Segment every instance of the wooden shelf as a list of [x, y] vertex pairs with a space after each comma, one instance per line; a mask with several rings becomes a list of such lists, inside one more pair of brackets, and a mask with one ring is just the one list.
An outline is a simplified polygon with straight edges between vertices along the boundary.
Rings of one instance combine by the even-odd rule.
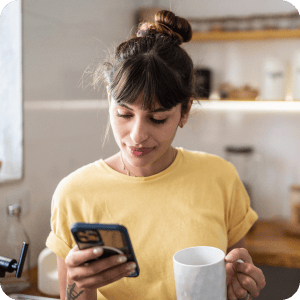
[[272, 30], [267, 30], [247, 31], [243, 31], [229, 32], [223, 31], [201, 32], [194, 32], [193, 35], [192, 41], [197, 42], [204, 42], [223, 41], [246, 40], [258, 40], [277, 39], [300, 38], [300, 29], [276, 29]]

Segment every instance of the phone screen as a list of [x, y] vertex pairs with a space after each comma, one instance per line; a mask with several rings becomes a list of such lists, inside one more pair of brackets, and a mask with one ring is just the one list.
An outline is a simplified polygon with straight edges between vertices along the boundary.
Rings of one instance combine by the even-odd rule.
[[120, 254], [122, 253], [126, 255], [131, 260], [131, 255], [124, 235], [121, 231], [115, 230], [109, 230], [91, 229], [93, 230], [87, 229], [89, 230], [83, 230], [75, 232], [75, 234], [79, 243], [79, 248], [82, 249], [88, 248], [96, 245], [100, 245], [106, 248], [105, 252], [109, 252], [109, 248], [117, 249], [121, 251]]

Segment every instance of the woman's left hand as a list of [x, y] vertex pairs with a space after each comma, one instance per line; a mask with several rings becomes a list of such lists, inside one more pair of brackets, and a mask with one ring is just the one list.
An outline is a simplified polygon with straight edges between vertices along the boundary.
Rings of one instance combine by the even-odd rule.
[[[247, 299], [248, 293], [250, 294], [250, 299], [259, 295], [261, 289], [266, 285], [265, 278], [262, 271], [258, 268], [254, 266], [251, 257], [248, 252], [245, 248], [235, 248], [229, 252], [225, 258], [227, 263], [226, 268], [227, 294], [227, 298], [230, 300], [243, 299]], [[237, 262], [240, 258], [244, 263]]]

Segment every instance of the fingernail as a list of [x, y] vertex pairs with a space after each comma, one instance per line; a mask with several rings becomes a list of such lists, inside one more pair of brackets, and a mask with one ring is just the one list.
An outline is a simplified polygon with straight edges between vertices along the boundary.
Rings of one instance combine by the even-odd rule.
[[117, 262], [119, 263], [123, 263], [127, 261], [127, 257], [125, 256], [120, 256], [117, 258]]
[[129, 276], [134, 274], [135, 273], [137, 272], [134, 270], [127, 273], [128, 277]]
[[233, 260], [234, 256], [233, 258], [233, 255], [230, 254], [226, 256], [225, 259], [228, 260]]
[[136, 268], [136, 264], [135, 263], [131, 263], [127, 265], [126, 268], [127, 270], [131, 270]]
[[97, 247], [93, 249], [93, 253], [96, 255], [102, 254], [103, 252], [103, 248], [101, 247]]

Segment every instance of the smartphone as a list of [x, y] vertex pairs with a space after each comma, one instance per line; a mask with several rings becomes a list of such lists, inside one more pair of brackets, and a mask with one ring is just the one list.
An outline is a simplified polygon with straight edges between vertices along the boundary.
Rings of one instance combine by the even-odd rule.
[[[139, 267], [137, 261], [128, 232], [125, 226], [117, 224], [86, 223], [80, 223], [73, 223], [70, 229], [77, 244], [80, 250], [89, 248], [97, 246], [101, 246], [104, 251], [102, 255], [97, 259], [107, 258], [113, 255], [118, 255], [122, 254], [126, 256], [128, 262], [131, 261], [135, 262], [137, 267], [134, 274], [127, 276], [130, 277], [137, 277], [139, 274]], [[87, 262], [88, 263], [95, 261], [96, 260], [92, 260]]]

